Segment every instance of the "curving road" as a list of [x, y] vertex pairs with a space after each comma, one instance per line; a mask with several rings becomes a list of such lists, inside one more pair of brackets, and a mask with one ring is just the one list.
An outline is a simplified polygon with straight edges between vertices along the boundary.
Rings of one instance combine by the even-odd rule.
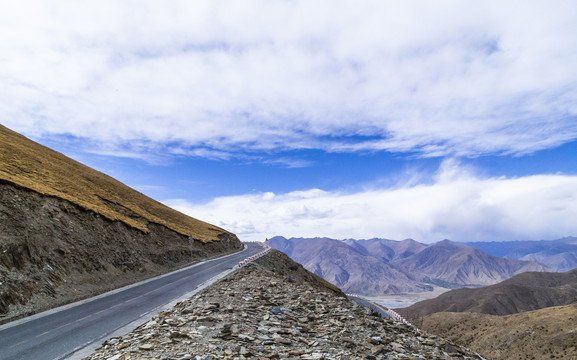
[[348, 299], [349, 299], [359, 305], [376, 312], [382, 317], [387, 317], [392, 318], [392, 317], [389, 313], [379, 306], [369, 301], [359, 297], [350, 295], [347, 295]]
[[241, 260], [264, 250], [259, 243], [246, 243], [247, 247], [244, 251], [194, 265], [184, 269], [130, 286], [80, 302], [0, 326], [0, 360], [24, 360], [80, 358], [82, 354], [87, 355], [105, 339], [121, 329], [127, 331], [144, 322], [157, 312], [160, 308], [197, 290], [202, 284], [234, 267]]

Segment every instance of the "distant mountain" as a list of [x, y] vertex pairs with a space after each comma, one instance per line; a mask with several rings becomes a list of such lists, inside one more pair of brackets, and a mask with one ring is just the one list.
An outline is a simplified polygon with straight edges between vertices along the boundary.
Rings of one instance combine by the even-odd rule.
[[567, 237], [558, 240], [526, 241], [486, 242], [472, 242], [463, 244], [476, 248], [494, 256], [502, 257], [512, 259], [534, 261], [539, 262], [554, 270], [563, 272], [577, 268], [577, 237]]
[[444, 240], [426, 247], [410, 256], [392, 261], [393, 264], [411, 273], [417, 273], [454, 284], [465, 285], [488, 285], [497, 283], [519, 273], [529, 271], [547, 271], [545, 267], [534, 262], [506, 259], [489, 255], [481, 250], [448, 240]]
[[360, 240], [348, 239], [343, 241], [348, 245], [368, 255], [379, 257], [386, 261], [391, 261], [405, 258], [420, 252], [428, 246], [411, 239], [407, 239], [399, 241], [384, 239], [376, 239]]
[[294, 238], [288, 239], [278, 236], [269, 240], [270, 246], [284, 252], [309, 270], [342, 288], [346, 292], [353, 292], [367, 295], [394, 294], [432, 290], [431, 284], [451, 288], [467, 286], [482, 286], [496, 283], [524, 271], [547, 271], [546, 266], [533, 262], [505, 259], [494, 257], [474, 248], [447, 240], [431, 245], [423, 244], [411, 239], [400, 241], [385, 239], [356, 240], [350, 239], [341, 241], [327, 238]]
[[567, 305], [577, 302], [577, 269], [565, 273], [549, 272], [529, 272], [523, 273], [497, 284], [475, 289], [469, 288], [452, 290], [441, 295], [434, 299], [425, 300], [403, 309], [397, 310], [402, 316], [414, 318], [440, 312], [465, 312], [480, 313], [492, 315], [506, 315], [556, 306]]
[[268, 241], [270, 246], [285, 253], [290, 257], [301, 264], [308, 270], [336, 285], [348, 293], [376, 294], [424, 291], [423, 285], [419, 283], [418, 279], [397, 269], [382, 259], [382, 254], [390, 252], [386, 247], [381, 247], [381, 252], [376, 256], [369, 255], [368, 250], [361, 246], [352, 246], [345, 242], [326, 238], [305, 239], [274, 237]]

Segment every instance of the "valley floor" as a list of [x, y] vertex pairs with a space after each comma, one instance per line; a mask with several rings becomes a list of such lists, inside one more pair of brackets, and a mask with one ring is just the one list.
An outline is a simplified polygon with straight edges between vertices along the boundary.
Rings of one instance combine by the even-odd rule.
[[424, 300], [435, 298], [445, 292], [450, 291], [450, 289], [435, 286], [433, 291], [428, 292], [416, 293], [400, 294], [392, 295], [370, 296], [361, 296], [370, 301], [386, 307], [391, 309], [395, 309], [407, 307]]

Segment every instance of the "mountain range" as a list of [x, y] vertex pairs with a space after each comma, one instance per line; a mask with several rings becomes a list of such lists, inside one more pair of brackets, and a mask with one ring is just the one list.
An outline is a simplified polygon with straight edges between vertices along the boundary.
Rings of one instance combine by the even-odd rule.
[[431, 285], [453, 288], [468, 286], [482, 286], [494, 284], [526, 271], [549, 271], [547, 267], [536, 262], [502, 258], [490, 255], [485, 252], [467, 245], [446, 240], [432, 244], [423, 244], [411, 239], [400, 241], [385, 239], [356, 240], [350, 239], [344, 241], [327, 238], [286, 238], [279, 236], [269, 239], [270, 246], [284, 252], [307, 269], [340, 287], [346, 292], [367, 295], [396, 294], [429, 291], [433, 289]]
[[494, 256], [506, 258], [539, 262], [554, 270], [562, 272], [577, 268], [577, 237], [566, 237], [558, 240], [523, 241], [487, 242], [473, 242], [464, 244], [477, 248]]

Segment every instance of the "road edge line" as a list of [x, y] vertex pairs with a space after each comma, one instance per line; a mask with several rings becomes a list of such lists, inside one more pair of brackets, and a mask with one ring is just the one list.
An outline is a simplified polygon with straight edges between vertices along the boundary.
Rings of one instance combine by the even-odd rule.
[[8, 329], [12, 327], [56, 313], [60, 311], [91, 302], [103, 297], [111, 295], [161, 278], [196, 267], [205, 263], [239, 254], [247, 250], [248, 246], [243, 243], [243, 249], [239, 251], [219, 257], [202, 261], [186, 267], [164, 274], [135, 283], [131, 284], [97, 295], [93, 297], [82, 300], [47, 310], [33, 315], [0, 325], [0, 331]]
[[84, 344], [73, 350], [69, 354], [57, 359], [79, 360], [92, 354], [97, 349], [102, 346], [102, 341], [109, 338], [122, 336], [132, 331], [138, 327], [148, 322], [160, 312], [172, 309], [177, 303], [188, 299], [205, 289], [211, 286], [215, 283], [238, 269], [239, 268], [233, 267], [233, 268], [226, 270], [215, 276], [207, 280], [192, 291], [176, 298], [167, 303], [141, 315], [140, 317], [132, 322], [114, 330], [111, 332], [90, 342]]

